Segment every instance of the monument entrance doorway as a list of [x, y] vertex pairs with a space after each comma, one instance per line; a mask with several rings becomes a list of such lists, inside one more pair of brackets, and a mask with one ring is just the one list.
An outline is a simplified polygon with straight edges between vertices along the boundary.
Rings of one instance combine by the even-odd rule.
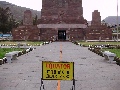
[[58, 30], [58, 40], [66, 40], [66, 30]]

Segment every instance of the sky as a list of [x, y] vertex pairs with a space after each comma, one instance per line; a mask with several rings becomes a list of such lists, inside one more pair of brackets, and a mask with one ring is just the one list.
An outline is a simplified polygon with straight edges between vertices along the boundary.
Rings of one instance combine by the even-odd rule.
[[[117, 0], [83, 0], [82, 3], [83, 1], [82, 7], [83, 5], [83, 14], [84, 18], [88, 20], [89, 21], [93, 20], [92, 19], [92, 13], [94, 10], [98, 10], [100, 12], [101, 18], [102, 20], [109, 16], [117, 16]], [[4, 1], [12, 3], [19, 6], [30, 8], [34, 10], [36, 10], [41, 11], [42, 5], [42, 0], [0, 0], [0, 1]], [[120, 5], [118, 5], [118, 14], [120, 17]], [[118, 3], [120, 3], [120, 0], [118, 0]]]

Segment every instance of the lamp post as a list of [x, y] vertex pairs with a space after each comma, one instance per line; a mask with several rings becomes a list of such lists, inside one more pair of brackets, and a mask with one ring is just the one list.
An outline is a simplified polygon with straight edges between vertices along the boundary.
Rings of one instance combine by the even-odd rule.
[[117, 1], [117, 43], [119, 38], [118, 37], [118, 32], [119, 34], [118, 29], [119, 25], [118, 24], [118, 0]]

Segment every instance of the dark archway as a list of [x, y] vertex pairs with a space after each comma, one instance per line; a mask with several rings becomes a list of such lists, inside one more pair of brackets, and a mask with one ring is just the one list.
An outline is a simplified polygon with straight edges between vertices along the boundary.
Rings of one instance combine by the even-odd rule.
[[66, 40], [66, 30], [58, 30], [58, 40]]

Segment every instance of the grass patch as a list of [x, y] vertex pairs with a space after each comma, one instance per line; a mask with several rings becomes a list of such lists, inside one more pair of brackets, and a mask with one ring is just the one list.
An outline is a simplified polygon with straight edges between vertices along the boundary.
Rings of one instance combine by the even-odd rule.
[[[38, 44], [39, 45], [43, 43], [43, 41], [34, 41], [36, 42], [32, 41], [0, 41], [0, 46], [2, 44], [11, 45], [9, 44], [16, 45], [19, 43], [22, 44], [27, 43], [25, 44], [33, 45], [33, 46]], [[0, 48], [0, 59], [4, 57], [6, 53], [14, 51], [22, 51], [24, 49], [14, 48]]]
[[21, 43], [21, 44], [25, 43], [30, 45], [34, 45], [44, 43], [42, 41], [38, 41], [40, 42], [36, 41], [35, 42], [29, 41], [15, 41], [17, 42], [13, 41], [1, 41], [0, 44], [7, 44], [5, 45], [16, 44]]
[[16, 48], [12, 49], [14, 48], [0, 48], [0, 59], [2, 59], [5, 55], [6, 53], [14, 51], [22, 51], [24, 49]]
[[77, 41], [79, 43], [86, 46], [93, 45], [108, 45], [106, 44], [115, 45], [120, 45], [120, 42], [87, 42], [79, 41], [81, 42]]
[[44, 42], [31, 42], [27, 41], [29, 42], [25, 42], [26, 44], [33, 45], [38, 44], [42, 44]]
[[102, 51], [109, 51], [116, 54], [116, 56], [120, 58], [120, 49], [102, 49]]

